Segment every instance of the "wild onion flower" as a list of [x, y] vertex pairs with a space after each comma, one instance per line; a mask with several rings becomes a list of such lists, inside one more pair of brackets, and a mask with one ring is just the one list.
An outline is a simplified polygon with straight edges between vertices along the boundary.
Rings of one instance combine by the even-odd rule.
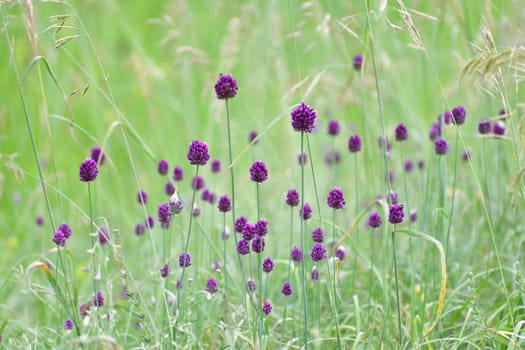
[[449, 125], [451, 123], [453, 115], [452, 114], [450, 111], [445, 111], [443, 114], [444, 123], [447, 125]]
[[158, 173], [163, 176], [168, 174], [169, 169], [169, 165], [167, 161], [167, 160], [162, 159], [158, 162], [157, 169]]
[[288, 296], [292, 294], [293, 292], [292, 288], [289, 282], [287, 281], [288, 282], [284, 282], [283, 287], [282, 285], [281, 293], [286, 296]]
[[146, 228], [144, 224], [140, 223], [137, 223], [134, 230], [135, 235], [140, 236], [144, 234]]
[[56, 232], [55, 232], [52, 238], [52, 241], [57, 245], [64, 247], [66, 242], [66, 239], [62, 231], [58, 231]]
[[300, 210], [300, 216], [304, 219], [302, 220], [307, 220], [311, 218], [312, 214], [312, 209], [309, 203], [305, 203], [304, 206], [304, 208]]
[[312, 239], [313, 241], [318, 243], [322, 243], [324, 239], [324, 235], [323, 231], [321, 227], [318, 227], [312, 231]]
[[191, 188], [197, 191], [202, 190], [200, 189], [204, 188], [204, 179], [202, 176], [198, 175], [198, 176], [192, 178], [191, 184]]
[[221, 168], [221, 163], [219, 159], [213, 159], [211, 163], [211, 170], [213, 173], [217, 173], [220, 172]]
[[195, 217], [199, 217], [201, 213], [201, 210], [199, 206], [195, 203], [192, 211], [192, 216]]
[[183, 167], [177, 166], [176, 165], [173, 171], [173, 179], [178, 182], [183, 180], [184, 176], [184, 172], [182, 168]]
[[315, 243], [311, 250], [310, 254], [312, 261], [316, 262], [326, 258], [326, 250], [321, 243]]
[[253, 291], [256, 290], [257, 286], [256, 282], [254, 280], [250, 279], [248, 279], [246, 283], [247, 287], [249, 291]]
[[408, 139], [408, 131], [406, 125], [402, 123], [401, 123], [396, 127], [395, 131], [395, 135], [396, 141], [404, 141]]
[[230, 235], [230, 231], [228, 226], [227, 226], [222, 230], [221, 231], [221, 238], [222, 240], [226, 240], [229, 239]]
[[236, 80], [232, 75], [228, 74], [220, 74], [214, 88], [215, 88], [216, 95], [218, 99], [227, 99], [235, 97], [238, 91], [238, 86]]
[[170, 205], [167, 203], [163, 203], [159, 205], [157, 213], [158, 219], [162, 226], [168, 226], [169, 228], [169, 224], [171, 219], [171, 214]]
[[72, 234], [72, 230], [70, 226], [66, 223], [65, 222], [60, 225], [59, 224], [58, 230], [62, 232], [64, 235], [65, 239], [68, 239]]
[[340, 130], [340, 125], [338, 121], [339, 120], [333, 119], [329, 121], [328, 126], [328, 134], [332, 136], [336, 136], [339, 134]]
[[417, 212], [416, 210], [412, 210], [410, 213], [410, 221], [412, 222], [416, 222], [417, 220]]
[[199, 140], [194, 140], [190, 145], [187, 155], [187, 159], [189, 160], [191, 165], [200, 165], [202, 166], [206, 164], [210, 157], [208, 150], [207, 144]]
[[297, 262], [301, 262], [303, 258], [302, 252], [300, 248], [296, 246], [294, 246], [291, 251], [291, 252], [290, 256], [292, 261]]
[[421, 170], [423, 170], [425, 166], [425, 164], [424, 160], [420, 159], [417, 164], [418, 168]]
[[356, 71], [361, 71], [363, 68], [364, 58], [362, 54], [356, 54], [353, 59], [353, 66]]
[[[248, 138], [249, 143], [255, 142], [254, 143], [255, 144], [257, 144], [259, 140], [257, 138], [257, 140], [255, 139], [259, 136], [258, 135], [257, 131], [253, 130], [252, 129], [249, 133]], [[254, 142], [254, 140], [255, 140], [257, 141]]]
[[381, 135], [378, 139], [378, 144], [380, 148], [380, 149], [384, 149], [386, 143], [386, 151], [388, 154], [391, 150], [391, 143], [388, 138], [389, 137], [383, 138]]
[[442, 133], [441, 130], [441, 125], [438, 123], [433, 123], [430, 129], [429, 133], [429, 137], [431, 141], [435, 141], [438, 137], [440, 137]]
[[298, 164], [301, 165], [306, 165], [308, 161], [308, 157], [307, 153], [302, 152], [304, 153], [299, 153], [297, 157], [298, 159]]
[[333, 150], [327, 150], [324, 154], [324, 160], [327, 165], [338, 164], [340, 163], [341, 159], [341, 155], [339, 151], [337, 150], [331, 149]]
[[79, 173], [80, 181], [86, 182], [90, 182], [95, 180], [98, 174], [99, 170], [96, 161], [90, 158], [88, 158], [82, 162], [79, 169]]
[[97, 291], [93, 299], [93, 305], [97, 307], [102, 307], [104, 304], [104, 297], [101, 291]]
[[201, 199], [204, 201], [208, 201], [210, 196], [210, 190], [206, 188], [204, 188], [201, 193]]
[[294, 130], [298, 132], [302, 131], [307, 133], [311, 133], [315, 126], [316, 113], [314, 109], [310, 107], [303, 102], [298, 106], [291, 112], [292, 126]]
[[438, 155], [445, 155], [447, 154], [449, 149], [448, 146], [447, 142], [443, 139], [440, 138], [436, 140], [434, 145], [435, 153]]
[[221, 266], [221, 265], [220, 261], [216, 260], [212, 262], [212, 269], [215, 271], [219, 270]]
[[494, 123], [493, 128], [492, 130], [495, 135], [503, 136], [504, 135], [506, 130], [504, 122], [500, 121], [498, 121]]
[[148, 197], [146, 192], [144, 190], [140, 190], [137, 194], [137, 200], [139, 204], [146, 204], [147, 202]]
[[268, 178], [268, 171], [266, 165], [263, 161], [259, 160], [256, 160], [252, 165], [249, 170], [250, 174], [250, 179], [255, 182], [260, 183], [265, 182]]
[[244, 239], [240, 239], [237, 244], [237, 252], [241, 255], [246, 255], [250, 253], [250, 250], [249, 241], [243, 238]]
[[210, 293], [216, 293], [218, 290], [218, 284], [216, 279], [214, 278], [209, 278], [206, 282], [206, 288], [205, 290]]
[[191, 266], [191, 256], [189, 253], [185, 252], [184, 252], [179, 255], [179, 266], [182, 267], [187, 267]]
[[300, 197], [298, 191], [295, 189], [290, 189], [287, 193], [285, 201], [289, 206], [293, 207], [297, 206], [300, 202]]
[[257, 236], [256, 237], [255, 236], [251, 242], [252, 248], [252, 250], [256, 253], [260, 253], [264, 251], [265, 245], [265, 241], [263, 237]]
[[491, 122], [489, 119], [483, 118], [479, 120], [478, 127], [478, 132], [481, 134], [489, 134], [492, 128]]
[[79, 308], [79, 312], [81, 316], [85, 317], [85, 316], [89, 315], [90, 310], [90, 306], [87, 304], [81, 304]]
[[404, 214], [403, 205], [401, 204], [392, 204], [389, 208], [389, 222], [393, 224], [398, 224], [403, 222], [404, 218]]
[[453, 124], [460, 125], [461, 125], [465, 122], [466, 116], [466, 111], [463, 106], [457, 106], [452, 109], [452, 116], [451, 121], [452, 119]]
[[333, 187], [328, 194], [327, 199], [327, 203], [330, 208], [336, 209], [340, 209], [344, 208], [345, 204], [346, 204], [343, 193], [341, 189], [337, 187]]
[[235, 222], [234, 227], [235, 232], [240, 233], [242, 233], [245, 226], [248, 222], [247, 218], [245, 216], [241, 216], [237, 218]]
[[165, 183], [165, 193], [169, 196], [173, 195], [175, 192], [175, 188], [173, 184], [169, 181]]
[[37, 216], [36, 220], [36, 224], [39, 226], [43, 226], [44, 224], [44, 217], [40, 215], [38, 216]]
[[389, 203], [392, 204], [397, 204], [398, 202], [398, 194], [395, 192], [391, 190], [390, 192], [389, 199], [390, 199]]
[[350, 136], [348, 142], [348, 148], [351, 153], [356, 153], [362, 150], [362, 142], [360, 136], [357, 134], [354, 135]]
[[[184, 205], [184, 204], [182, 200], [178, 197], [177, 193], [175, 193], [170, 197], [169, 204], [169, 212], [172, 214], [178, 214], [183, 211]], [[169, 227], [169, 222], [171, 219], [171, 214], [168, 220], [168, 225]], [[160, 222], [160, 217], [159, 220]]]
[[98, 239], [100, 244], [103, 245], [109, 242], [110, 240], [110, 236], [107, 227], [103, 226], [99, 228], [98, 233]]
[[164, 264], [162, 268], [160, 270], [160, 274], [162, 278], [166, 278], [168, 276], [169, 270], [169, 266], [167, 262], [166, 264]]
[[263, 262], [262, 264], [262, 268], [265, 273], [269, 273], [273, 270], [275, 265], [272, 258], [271, 257], [267, 257]]
[[316, 281], [319, 280], [319, 271], [317, 267], [315, 265], [312, 269], [311, 275], [311, 279], [312, 281]]
[[247, 222], [244, 226], [242, 232], [243, 238], [248, 241], [252, 240], [257, 234], [257, 228], [256, 224], [250, 223], [252, 222]]
[[413, 162], [411, 160], [407, 159], [404, 164], [404, 168], [406, 172], [411, 172], [413, 169]]
[[72, 320], [71, 319], [67, 319], [64, 323], [64, 327], [66, 330], [70, 330], [74, 328], [73, 327], [74, 325]]
[[341, 262], [346, 257], [346, 253], [344, 247], [340, 246], [342, 247], [338, 247], [335, 251], [335, 255]]
[[256, 229], [256, 234], [259, 236], [265, 236], [268, 232], [268, 221], [265, 219], [261, 219], [257, 221], [255, 225]]
[[265, 315], [266, 315], [270, 314], [272, 310], [272, 306], [270, 302], [267, 300], [265, 300], [262, 306], [262, 310]]
[[374, 212], [370, 214], [368, 221], [368, 225], [374, 228], [378, 228], [382, 224], [382, 220], [381, 217], [377, 211], [374, 211]]
[[469, 161], [471, 158], [472, 157], [470, 149], [465, 149], [462, 155], [462, 160], [465, 161]]
[[224, 212], [224, 213], [228, 212], [232, 210], [232, 207], [231, 200], [228, 195], [224, 195], [219, 198], [219, 199], [217, 207], [218, 208], [220, 212]]
[[105, 163], [105, 155], [106, 154], [102, 153], [102, 150], [100, 146], [99, 146], [96, 145], [91, 148], [91, 154], [90, 158], [94, 160], [97, 164], [102, 165]]

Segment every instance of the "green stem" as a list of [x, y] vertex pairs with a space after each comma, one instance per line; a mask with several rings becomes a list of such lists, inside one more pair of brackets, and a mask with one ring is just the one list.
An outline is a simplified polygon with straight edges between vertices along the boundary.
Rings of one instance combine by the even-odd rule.
[[[333, 298], [332, 296], [333, 304], [333, 311], [336, 323], [337, 348], [340, 350], [341, 348], [340, 331], [338, 313], [337, 308], [337, 304], [336, 281], [337, 277], [336, 268], [337, 264], [335, 254], [334, 255], [333, 264], [334, 269], [333, 280]], [[335, 237], [335, 221], [336, 209], [333, 209], [332, 232], [332, 241], [334, 244], [334, 253], [336, 248], [335, 245], [336, 242]]]
[[393, 255], [394, 266], [395, 280], [396, 299], [397, 305], [397, 316], [398, 320], [397, 324], [398, 326], [399, 342], [400, 347], [401, 345], [403, 340], [402, 336], [401, 323], [400, 300], [399, 287], [399, 283], [398, 268], [396, 252], [395, 229], [395, 224], [391, 235], [392, 239]]
[[454, 166], [454, 173], [453, 177], [452, 190], [451, 207], [450, 214], [448, 220], [449, 224], [448, 225], [445, 248], [445, 253], [448, 257], [449, 242], [449, 238], [451, 230], [453, 219], [455, 204], [456, 183], [457, 173], [457, 166], [459, 155], [459, 126], [456, 126], [456, 137], [455, 146], [456, 148]]
[[[305, 262], [304, 257], [301, 261], [301, 271], [303, 302], [303, 319], [304, 323], [303, 336], [303, 342], [305, 350], [309, 349], [308, 348], [308, 310], [306, 290], [306, 281]], [[302, 213], [301, 216], [300, 235], [301, 251], [304, 255], [305, 244], [304, 229], [305, 221], [302, 216], [304, 213]], [[301, 207], [303, 212], [304, 212], [304, 172], [304, 162], [301, 162]], [[304, 131], [301, 131], [301, 154], [303, 154], [304, 148]]]

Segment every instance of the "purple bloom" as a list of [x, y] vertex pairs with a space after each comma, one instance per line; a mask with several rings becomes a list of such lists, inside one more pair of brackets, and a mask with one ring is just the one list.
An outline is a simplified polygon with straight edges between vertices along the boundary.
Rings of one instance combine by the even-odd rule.
[[95, 180], [98, 174], [99, 169], [98, 168], [97, 163], [94, 159], [88, 158], [81, 163], [79, 170], [79, 175], [80, 181], [86, 182], [90, 182]]
[[452, 109], [452, 122], [457, 125], [460, 125], [464, 123], [466, 118], [466, 111], [463, 106], [457, 106]]
[[256, 234], [260, 236], [265, 236], [268, 232], [268, 221], [264, 219], [261, 219], [257, 221], [255, 225], [256, 227]]
[[108, 243], [110, 239], [110, 236], [107, 227], [102, 226], [102, 227], [99, 228], [98, 233], [98, 239], [100, 244], [103, 245]]
[[300, 209], [300, 216], [304, 219], [302, 220], [307, 220], [311, 218], [312, 213], [312, 209], [309, 203], [305, 203], [303, 209]]
[[472, 155], [471, 156], [471, 151], [469, 149], [465, 149], [462, 155], [462, 159], [463, 161], [467, 161], [471, 159]]
[[64, 245], [65, 247], [66, 239], [62, 231], [58, 231], [54, 233], [52, 240], [55, 244], [63, 247]]
[[441, 125], [438, 123], [433, 123], [429, 132], [429, 136], [430, 140], [434, 141], [439, 137], [441, 136]]
[[251, 279], [248, 279], [246, 283], [247, 287], [249, 291], [254, 291], [257, 287], [257, 285], [255, 281]]
[[146, 204], [147, 202], [148, 197], [146, 192], [144, 190], [140, 190], [137, 194], [137, 200], [139, 204]]
[[340, 125], [338, 121], [339, 120], [333, 119], [329, 121], [328, 126], [328, 134], [332, 136], [335, 136], [339, 134], [340, 130]]
[[504, 122], [500, 121], [498, 121], [494, 123], [493, 128], [492, 130], [495, 135], [503, 136], [505, 134], [505, 130], [506, 131]]
[[312, 132], [315, 126], [316, 113], [315, 110], [303, 102], [298, 106], [291, 112], [292, 126], [295, 131], [298, 131], [310, 133]]
[[290, 253], [291, 259], [295, 262], [301, 262], [303, 257], [302, 252], [300, 248], [296, 246], [294, 246], [291, 251], [291, 255]]
[[481, 134], [489, 134], [492, 128], [491, 121], [488, 119], [484, 118], [480, 119], [480, 120], [478, 124], [478, 132]]
[[447, 142], [443, 139], [440, 138], [435, 141], [435, 153], [438, 155], [445, 155], [447, 154], [449, 149], [448, 146]]
[[342, 261], [346, 257], [346, 253], [344, 247], [338, 247], [335, 251], [335, 255], [338, 259]]
[[404, 168], [406, 172], [411, 172], [413, 169], [413, 162], [411, 160], [407, 159], [404, 164]]
[[72, 230], [70, 226], [66, 223], [64, 221], [58, 228], [58, 230], [62, 232], [64, 235], [65, 239], [68, 239], [72, 234]]
[[396, 192], [392, 191], [390, 191], [390, 204], [397, 204], [398, 202], [398, 194]]
[[91, 154], [90, 158], [94, 160], [97, 164], [102, 165], [105, 163], [105, 155], [102, 151], [101, 147], [100, 147], [96, 145], [91, 148]]
[[424, 169], [425, 164], [424, 160], [420, 159], [417, 163], [417, 165], [420, 170]]
[[144, 234], [146, 228], [144, 224], [140, 223], [136, 224], [134, 231], [135, 233], [135, 235], [140, 236]]
[[378, 228], [382, 224], [382, 220], [378, 212], [376, 211], [372, 213], [369, 215], [368, 225], [374, 228]]
[[324, 239], [324, 235], [323, 231], [321, 227], [319, 227], [314, 230], [313, 229], [312, 236], [312, 240], [315, 242], [322, 243]]
[[269, 273], [273, 270], [275, 265], [271, 257], [268, 257], [263, 261], [262, 266], [263, 270], [265, 273]]
[[285, 201], [289, 206], [294, 207], [298, 205], [300, 201], [299, 194], [296, 189], [290, 189], [287, 193]]
[[221, 163], [219, 159], [213, 159], [211, 163], [211, 170], [213, 173], [217, 173], [220, 172], [221, 168]]
[[341, 156], [339, 151], [335, 150], [329, 150], [325, 152], [324, 156], [324, 160], [326, 164], [330, 165], [335, 164], [339, 164], [341, 160]]
[[195, 203], [192, 211], [192, 216], [195, 217], [199, 217], [201, 213], [201, 210], [199, 206]]
[[351, 153], [356, 153], [362, 150], [362, 142], [360, 136], [357, 134], [354, 135], [350, 136], [348, 142], [348, 148]]
[[249, 133], [248, 138], [249, 143], [253, 143], [256, 144], [260, 141], [257, 139], [256, 141], [257, 135], [258, 137], [257, 131], [253, 130], [252, 129]]
[[402, 223], [404, 219], [404, 215], [403, 206], [402, 204], [394, 204], [390, 206], [389, 211], [389, 222], [393, 224], [397, 224]]
[[250, 179], [255, 182], [260, 183], [265, 182], [268, 178], [268, 171], [266, 166], [264, 162], [259, 160], [256, 160], [252, 165], [249, 170], [250, 174]]
[[199, 175], [200, 176], [193, 177], [191, 183], [191, 188], [198, 191], [204, 188], [204, 179], [203, 177]]
[[289, 282], [287, 281], [286, 283], [285, 281], [281, 290], [281, 293], [286, 296], [287, 296], [291, 295], [293, 291], [291, 286]]
[[267, 300], [265, 300], [262, 306], [262, 310], [265, 315], [266, 315], [270, 314], [272, 310], [272, 306], [270, 302]]
[[451, 123], [453, 115], [452, 114], [450, 111], [445, 111], [443, 114], [444, 119], [444, 123], [447, 125], [449, 125]]
[[[170, 197], [169, 204], [169, 212], [172, 214], [178, 214], [183, 211], [184, 206], [183, 201], [179, 199], [176, 193], [175, 193]], [[169, 222], [171, 219], [171, 215], [170, 215], [167, 222], [167, 226], [169, 226]], [[160, 222], [160, 217], [159, 220]]]
[[343, 193], [341, 189], [337, 187], [334, 187], [329, 193], [327, 197], [327, 203], [330, 208], [336, 209], [340, 209], [344, 208], [345, 204], [346, 204]]
[[178, 279], [176, 282], [176, 289], [178, 290], [182, 289], [183, 285], [183, 284], [182, 280]]
[[213, 261], [212, 265], [212, 269], [216, 271], [221, 267], [221, 263], [218, 260], [214, 260], [216, 261]]
[[315, 243], [311, 250], [310, 255], [312, 260], [316, 262], [326, 258], [326, 250], [321, 243]]
[[412, 222], [416, 222], [417, 220], [417, 212], [416, 210], [412, 210], [410, 213], [410, 221]]
[[173, 195], [175, 192], [175, 188], [173, 184], [169, 181], [165, 183], [165, 193], [169, 196]]
[[232, 75], [228, 74], [220, 74], [218, 80], [216, 81], [215, 88], [216, 95], [218, 99], [227, 99], [235, 97], [237, 93], [238, 89], [236, 79]]
[[73, 329], [73, 325], [74, 325], [72, 320], [71, 319], [67, 319], [64, 323], [64, 327], [66, 330], [70, 330]]
[[239, 216], [241, 217], [237, 218], [234, 224], [234, 228], [235, 232], [242, 233], [245, 226], [248, 222], [247, 218], [244, 216]]
[[44, 217], [40, 215], [39, 215], [36, 220], [36, 224], [39, 226], [43, 226], [44, 224]]
[[255, 224], [248, 222], [244, 225], [242, 232], [243, 238], [248, 241], [252, 240], [257, 234], [257, 227]]
[[93, 299], [93, 305], [97, 307], [102, 307], [104, 304], [104, 297], [101, 291], [97, 291]]
[[79, 308], [79, 311], [80, 315], [84, 317], [88, 315], [90, 310], [90, 306], [87, 304], [81, 304]]
[[237, 252], [241, 255], [245, 255], [250, 253], [250, 250], [249, 241], [243, 238], [244, 239], [240, 239], [237, 244]]
[[263, 237], [257, 236], [251, 241], [252, 245], [252, 251], [254, 251], [256, 253], [261, 253], [263, 250], [264, 252], [265, 245], [265, 241]]
[[169, 165], [167, 161], [167, 160], [162, 159], [158, 162], [157, 169], [158, 173], [163, 176], [167, 174], [169, 170]]
[[180, 254], [179, 259], [179, 266], [182, 267], [187, 267], [191, 266], [191, 256], [189, 253], [185, 252], [184, 252]]
[[187, 155], [187, 159], [189, 160], [191, 165], [200, 165], [202, 166], [206, 164], [210, 157], [208, 150], [207, 144], [204, 142], [198, 140], [194, 140], [190, 145]]
[[404, 141], [408, 139], [408, 131], [406, 125], [405, 125], [402, 123], [401, 123], [396, 127], [395, 131], [395, 135], [396, 141]]
[[205, 188], [201, 193], [201, 199], [204, 201], [208, 201], [210, 197], [210, 193], [209, 189]]
[[206, 283], [206, 288], [205, 290], [210, 293], [214, 293], [218, 291], [218, 284], [215, 278], [209, 278]]
[[224, 195], [219, 198], [219, 199], [217, 207], [218, 208], [220, 212], [228, 212], [232, 210], [232, 206], [231, 201], [228, 195]]
[[208, 202], [213, 205], [217, 200], [217, 196], [214, 192], [210, 191], [209, 190]]
[[316, 281], [319, 280], [319, 271], [317, 267], [315, 265], [312, 269], [311, 275], [311, 279], [312, 281]]
[[182, 168], [183, 167], [177, 166], [176, 165], [173, 171], [173, 179], [178, 182], [183, 180], [184, 176], [184, 172]]
[[360, 71], [364, 68], [363, 67], [364, 58], [362, 54], [356, 54], [353, 59], [353, 66], [356, 71]]
[[164, 264], [162, 268], [160, 270], [160, 274], [162, 278], [166, 278], [168, 276], [169, 270], [169, 266], [167, 262], [166, 264]]
[[299, 153], [297, 159], [298, 157], [298, 161], [299, 165], [306, 165], [308, 161], [308, 157], [307, 153]]
[[157, 213], [158, 219], [162, 226], [168, 226], [169, 228], [170, 219], [171, 221], [171, 216], [170, 205], [167, 203], [163, 203], [159, 205]]
[[381, 149], [384, 149], [385, 143], [386, 143], [386, 151], [388, 154], [391, 150], [391, 143], [388, 138], [387, 136], [386, 138], [386, 142], [385, 141], [385, 137], [384, 139], [381, 135], [378, 139], [378, 144]]

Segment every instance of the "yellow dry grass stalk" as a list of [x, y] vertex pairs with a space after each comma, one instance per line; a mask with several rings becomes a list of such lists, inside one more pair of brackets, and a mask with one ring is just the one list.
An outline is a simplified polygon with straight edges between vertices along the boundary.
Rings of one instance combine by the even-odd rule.
[[38, 35], [36, 30], [34, 14], [34, 9], [33, 4], [31, 0], [19, 0], [19, 2], [24, 11], [23, 10], [24, 27], [27, 35], [30, 42], [33, 53], [36, 55], [38, 51]]

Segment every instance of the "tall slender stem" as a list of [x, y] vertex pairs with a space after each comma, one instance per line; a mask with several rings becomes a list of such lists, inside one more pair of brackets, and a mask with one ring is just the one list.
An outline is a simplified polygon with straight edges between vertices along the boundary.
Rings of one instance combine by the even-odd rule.
[[[304, 257], [301, 261], [301, 277], [302, 281], [303, 303], [303, 314], [304, 320], [303, 338], [304, 346], [305, 350], [309, 349], [308, 348], [308, 309], [307, 305], [306, 282], [305, 261]], [[304, 162], [301, 162], [301, 200], [302, 216], [304, 213], [304, 173]], [[304, 255], [304, 250], [305, 246], [304, 229], [305, 221], [301, 216], [300, 235], [301, 251]], [[301, 154], [303, 154], [304, 148], [304, 131], [301, 131]]]
[[[334, 266], [333, 283], [333, 311], [336, 323], [336, 327], [337, 347], [340, 350], [341, 348], [340, 331], [338, 314], [337, 307], [337, 301], [336, 284], [337, 274], [336, 269], [337, 263], [336, 258], [334, 253], [333, 265]], [[335, 221], [336, 209], [333, 209], [332, 228], [332, 241], [335, 245], [336, 240], [335, 239]], [[334, 245], [334, 252], [336, 247]]]
[[445, 253], [448, 258], [449, 238], [453, 219], [455, 203], [456, 182], [457, 174], [457, 166], [459, 155], [459, 126], [456, 126], [456, 137], [455, 146], [456, 150], [455, 154], [454, 169], [452, 189], [451, 208], [449, 217], [449, 221], [446, 238]]
[[402, 341], [401, 319], [400, 306], [400, 300], [398, 274], [397, 254], [396, 252], [395, 229], [395, 224], [391, 235], [392, 239], [393, 255], [394, 266], [395, 282], [396, 295], [397, 313], [398, 322], [397, 323], [398, 327], [399, 339], [399, 344], [401, 347]]

